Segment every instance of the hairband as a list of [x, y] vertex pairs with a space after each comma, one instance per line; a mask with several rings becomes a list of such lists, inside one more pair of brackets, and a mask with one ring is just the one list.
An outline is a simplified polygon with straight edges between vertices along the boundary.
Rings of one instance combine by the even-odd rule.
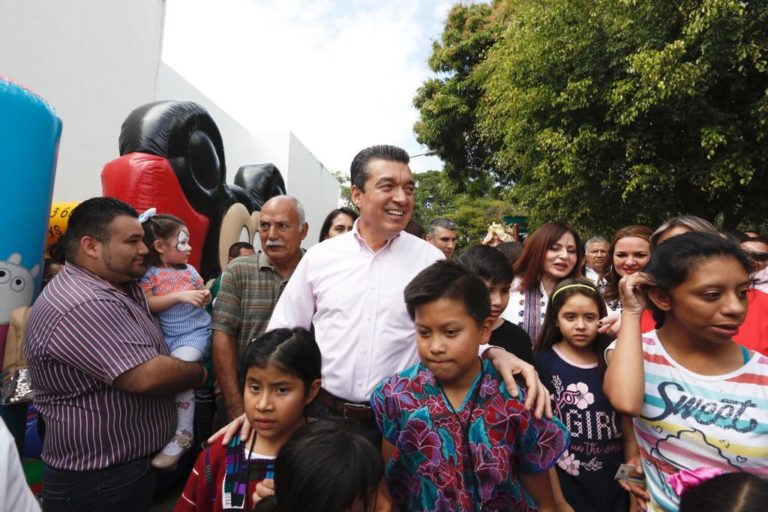
[[157, 212], [156, 208], [153, 207], [148, 209], [141, 214], [140, 214], [138, 218], [141, 224], [143, 224], [151, 218], [155, 216]]
[[578, 283], [574, 283], [572, 284], [566, 285], [560, 288], [554, 292], [549, 301], [554, 301], [555, 298], [561, 291], [572, 288], [584, 288], [594, 292], [599, 293], [595, 287], [589, 285]]

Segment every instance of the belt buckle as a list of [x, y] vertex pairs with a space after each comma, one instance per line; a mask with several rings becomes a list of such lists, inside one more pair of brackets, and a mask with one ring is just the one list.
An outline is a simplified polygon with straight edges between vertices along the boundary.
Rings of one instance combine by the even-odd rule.
[[356, 413], [365, 413], [368, 408], [366, 405], [349, 403], [345, 402], [343, 405], [343, 415], [345, 419], [359, 419], [355, 417]]

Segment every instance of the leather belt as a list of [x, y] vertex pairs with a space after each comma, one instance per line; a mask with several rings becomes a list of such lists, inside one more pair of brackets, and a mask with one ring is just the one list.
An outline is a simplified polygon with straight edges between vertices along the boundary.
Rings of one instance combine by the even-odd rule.
[[372, 409], [366, 402], [348, 402], [332, 394], [321, 388], [317, 397], [320, 402], [334, 413], [345, 418], [357, 420], [363, 422], [374, 422], [374, 414]]

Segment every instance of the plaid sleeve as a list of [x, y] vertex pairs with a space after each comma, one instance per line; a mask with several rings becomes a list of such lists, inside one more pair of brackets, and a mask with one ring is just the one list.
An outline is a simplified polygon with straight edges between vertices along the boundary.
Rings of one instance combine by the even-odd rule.
[[219, 289], [213, 309], [212, 320], [212, 329], [221, 331], [236, 336], [241, 324], [241, 301], [239, 276], [239, 267], [234, 264], [228, 267], [222, 275]]

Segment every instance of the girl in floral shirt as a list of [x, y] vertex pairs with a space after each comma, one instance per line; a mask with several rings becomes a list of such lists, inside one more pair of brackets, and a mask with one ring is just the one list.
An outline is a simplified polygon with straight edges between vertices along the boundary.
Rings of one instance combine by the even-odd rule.
[[386, 466], [385, 478], [395, 510], [410, 511], [503, 511], [555, 510], [547, 471], [568, 447], [569, 433], [558, 420], [537, 419], [523, 407], [523, 392], [511, 397], [493, 365], [478, 357], [479, 345], [488, 341], [491, 330], [489, 294], [482, 280], [457, 263], [441, 260], [419, 273], [405, 289], [405, 300], [409, 314], [415, 320], [420, 363], [383, 381], [372, 394], [371, 401], [378, 425], [383, 435], [382, 452]]
[[606, 367], [602, 354], [610, 341], [606, 336], [597, 332], [598, 321], [606, 315], [606, 308], [599, 291], [591, 281], [583, 279], [567, 279], [558, 284], [553, 291], [542, 331], [535, 350], [536, 367], [542, 381], [550, 391], [555, 412], [571, 432], [572, 440], [570, 448], [560, 459], [552, 476], [553, 490], [559, 509], [592, 512], [627, 512], [629, 505], [629, 496], [613, 478], [624, 459], [623, 433], [621, 418], [613, 409], [602, 391], [603, 375]]

